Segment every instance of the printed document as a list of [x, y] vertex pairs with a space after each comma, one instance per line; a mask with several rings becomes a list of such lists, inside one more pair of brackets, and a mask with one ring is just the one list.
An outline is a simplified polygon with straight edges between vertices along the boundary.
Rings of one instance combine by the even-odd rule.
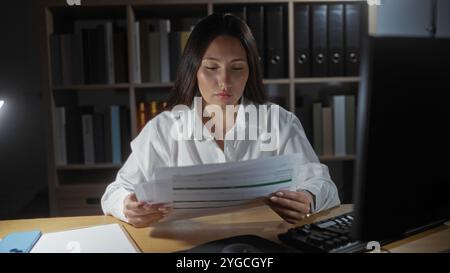
[[252, 160], [227, 163], [211, 164], [177, 167], [169, 167], [157, 168], [155, 175], [156, 179], [147, 183], [142, 183], [135, 186], [135, 190], [138, 200], [153, 203], [166, 203], [171, 204], [173, 211], [162, 221], [169, 221], [234, 211], [264, 204], [263, 200], [272, 193], [282, 189], [295, 190], [297, 185], [298, 165], [301, 157], [297, 154], [282, 155]]

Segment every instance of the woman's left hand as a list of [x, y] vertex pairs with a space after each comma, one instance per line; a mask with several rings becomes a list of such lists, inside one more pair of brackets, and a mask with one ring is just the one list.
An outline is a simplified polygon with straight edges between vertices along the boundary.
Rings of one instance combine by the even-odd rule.
[[312, 194], [304, 190], [298, 191], [280, 190], [270, 195], [268, 199], [268, 205], [282, 218], [289, 223], [294, 224], [303, 219], [306, 218], [309, 213], [311, 213], [311, 204], [314, 200]]

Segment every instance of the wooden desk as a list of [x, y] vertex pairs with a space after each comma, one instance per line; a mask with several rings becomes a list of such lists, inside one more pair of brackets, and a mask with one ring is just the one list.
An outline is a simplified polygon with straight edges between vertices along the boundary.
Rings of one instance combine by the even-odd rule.
[[[267, 206], [244, 210], [239, 212], [179, 221], [171, 223], [163, 223], [147, 228], [135, 228], [110, 216], [93, 216], [16, 220], [0, 221], [0, 238], [11, 232], [38, 229], [44, 233], [111, 223], [122, 223], [143, 252], [171, 252], [186, 249], [209, 241], [232, 236], [248, 234], [254, 234], [278, 242], [277, 235], [293, 226], [283, 221]], [[450, 249], [450, 221], [446, 224], [408, 238], [390, 244], [383, 247], [393, 252], [438, 252]], [[343, 205], [317, 214], [298, 224], [304, 224], [328, 218], [348, 212], [352, 209], [352, 205]]]

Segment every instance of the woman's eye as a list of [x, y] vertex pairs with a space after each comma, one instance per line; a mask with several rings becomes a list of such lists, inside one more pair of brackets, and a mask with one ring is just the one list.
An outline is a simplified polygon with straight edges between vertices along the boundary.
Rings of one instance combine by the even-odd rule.
[[206, 69], [213, 70], [215, 70], [219, 67], [208, 67], [207, 65]]
[[239, 67], [235, 67], [237, 68], [233, 68], [233, 70], [243, 70], [245, 68]]

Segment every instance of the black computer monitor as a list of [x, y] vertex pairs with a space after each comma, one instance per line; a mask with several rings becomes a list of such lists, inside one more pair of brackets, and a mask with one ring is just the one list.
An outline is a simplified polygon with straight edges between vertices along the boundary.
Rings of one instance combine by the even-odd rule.
[[442, 222], [450, 218], [450, 98], [450, 39], [417, 38], [369, 37], [365, 42], [359, 90], [357, 128], [357, 155], [355, 169], [354, 207], [355, 219], [353, 237], [364, 241], [395, 239], [426, 228]]

